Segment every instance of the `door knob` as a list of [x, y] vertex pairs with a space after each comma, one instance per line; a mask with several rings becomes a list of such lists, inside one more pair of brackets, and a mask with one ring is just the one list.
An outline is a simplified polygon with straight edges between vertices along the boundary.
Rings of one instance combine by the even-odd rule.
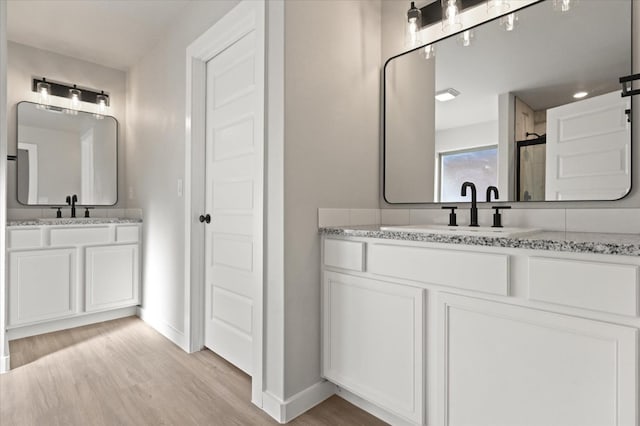
[[207, 224], [211, 222], [211, 218], [210, 214], [205, 214], [207, 215], [201, 215], [199, 216], [199, 220], [201, 223], [206, 222]]

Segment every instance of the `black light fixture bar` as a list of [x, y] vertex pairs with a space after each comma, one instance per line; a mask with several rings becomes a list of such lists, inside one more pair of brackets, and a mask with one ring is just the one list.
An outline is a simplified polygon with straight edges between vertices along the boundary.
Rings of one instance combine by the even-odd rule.
[[[441, 21], [443, 16], [441, 4], [441, 0], [437, 0], [421, 8], [420, 7], [421, 15], [421, 28], [429, 26]], [[472, 7], [476, 6], [481, 3], [486, 3], [486, 0], [461, 0], [461, 12]]]
[[50, 85], [50, 95], [60, 97], [69, 98], [69, 90], [75, 88], [81, 90], [81, 98], [82, 102], [98, 104], [97, 97], [99, 95], [105, 96], [106, 100], [106, 106], [110, 106], [110, 99], [109, 95], [103, 92], [99, 92], [94, 90], [81, 87], [78, 87], [48, 80], [44, 78], [32, 78], [32, 91], [37, 92], [37, 84], [43, 82]]

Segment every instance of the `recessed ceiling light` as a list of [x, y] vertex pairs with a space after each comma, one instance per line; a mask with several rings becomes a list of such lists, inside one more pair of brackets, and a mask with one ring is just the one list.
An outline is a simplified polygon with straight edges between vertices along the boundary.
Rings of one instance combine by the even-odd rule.
[[448, 88], [443, 90], [436, 92], [435, 97], [438, 101], [444, 102], [452, 100], [460, 94], [460, 92], [452, 88]]
[[589, 92], [581, 91], [576, 93], [572, 96], [576, 99], [580, 99], [585, 97], [589, 94], [587, 93]]

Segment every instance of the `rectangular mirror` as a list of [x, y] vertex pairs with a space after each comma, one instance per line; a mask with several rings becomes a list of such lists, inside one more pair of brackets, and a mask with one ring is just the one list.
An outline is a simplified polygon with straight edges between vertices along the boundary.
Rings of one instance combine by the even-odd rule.
[[565, 13], [553, 8], [553, 1], [542, 1], [518, 10], [508, 29], [497, 18], [460, 33], [390, 59], [384, 67], [384, 199], [391, 204], [469, 201], [460, 197], [461, 184], [467, 180], [476, 183], [482, 202], [485, 188], [490, 185], [498, 186], [501, 201], [617, 200], [625, 196], [631, 188], [631, 97], [621, 97], [620, 77], [631, 74], [632, 0], [592, 0], [580, 2]]
[[114, 205], [117, 201], [117, 120], [110, 116], [101, 116], [86, 112], [68, 113], [63, 109], [51, 106], [44, 108], [38, 104], [29, 102], [20, 102], [17, 107], [17, 186], [18, 202], [27, 205], [65, 205], [66, 196], [75, 194], [79, 197], [77, 204], [89, 206]]

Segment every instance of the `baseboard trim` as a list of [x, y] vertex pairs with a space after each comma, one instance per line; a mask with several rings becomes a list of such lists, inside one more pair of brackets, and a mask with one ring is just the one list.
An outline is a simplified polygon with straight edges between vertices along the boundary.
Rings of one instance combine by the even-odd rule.
[[0, 358], [0, 374], [6, 373], [10, 371], [10, 356], [8, 355]]
[[178, 346], [186, 352], [190, 353], [189, 346], [185, 334], [158, 317], [151, 314], [146, 310], [144, 308], [138, 307], [137, 314], [140, 318], [165, 337]]
[[307, 388], [284, 401], [267, 391], [263, 392], [262, 409], [277, 421], [282, 424], [287, 423], [310, 409], [324, 401], [336, 393], [336, 387], [333, 383], [326, 381], [321, 381]]
[[352, 393], [336, 385], [336, 395], [342, 398], [361, 409], [391, 425], [398, 426], [415, 426], [415, 424], [404, 419], [371, 403]]
[[58, 320], [48, 321], [36, 324], [16, 327], [17, 328], [11, 328], [6, 331], [6, 339], [9, 341], [32, 336], [42, 334], [73, 328], [116, 319], [136, 315], [137, 311], [135, 306], [106, 311], [93, 313], [88, 313], [76, 316]]

